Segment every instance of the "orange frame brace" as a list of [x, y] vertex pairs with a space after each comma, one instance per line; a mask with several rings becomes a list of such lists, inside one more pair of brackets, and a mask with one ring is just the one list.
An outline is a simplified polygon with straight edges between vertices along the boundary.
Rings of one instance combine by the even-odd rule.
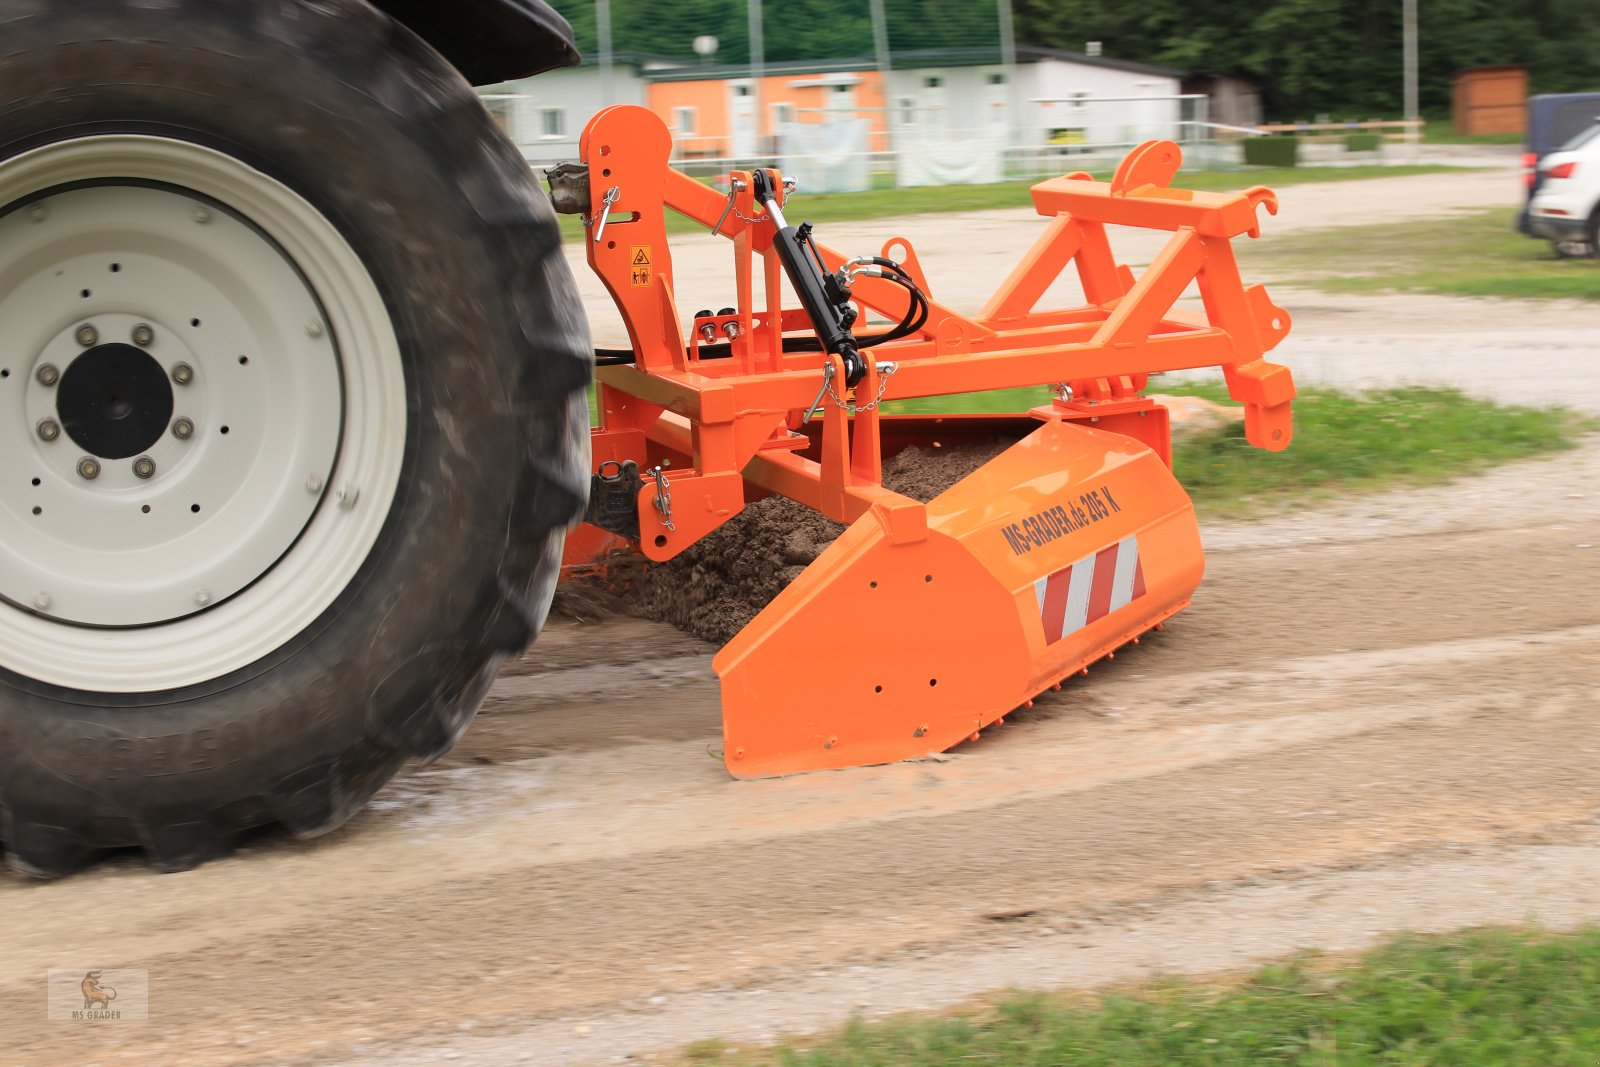
[[[1263, 359], [1288, 333], [1291, 319], [1259, 285], [1243, 285], [1230, 239], [1259, 233], [1258, 208], [1277, 213], [1276, 196], [1261, 186], [1237, 194], [1171, 189], [1182, 155], [1172, 142], [1148, 141], [1128, 154], [1108, 184], [1079, 173], [1042, 181], [1031, 190], [1037, 211], [1052, 221], [977, 316], [969, 317], [935, 301], [909, 239], [893, 237], [880, 253], [901, 263], [929, 297], [929, 316], [918, 335], [862, 351], [870, 366], [849, 407], [823, 395], [819, 458], [807, 458], [803, 419], [823, 385], [823, 352], [785, 352], [783, 336], [811, 331], [803, 310], [783, 307], [784, 279], [772, 245], [775, 225], [753, 198], [749, 172], [731, 172], [727, 196], [669, 167], [670, 134], [653, 112], [617, 105], [595, 115], [580, 141], [595, 202], [616, 189], [603, 225], [591, 216], [585, 242], [590, 264], [609, 289], [626, 324], [637, 362], [598, 369], [600, 425], [593, 433], [595, 466], [612, 459], [667, 465], [671, 511], [657, 507], [658, 485], [649, 478], [639, 496], [642, 552], [655, 561], [671, 558], [743, 509], [746, 481], [795, 499], [844, 524], [876, 511], [893, 543], [912, 543], [928, 536], [924, 504], [882, 488], [881, 411], [873, 401], [1060, 383], [1063, 397], [1031, 413], [1042, 420], [1095, 421], [1146, 441], [1170, 464], [1164, 422], [1141, 433], [1138, 418], [1160, 408], [1139, 395], [1150, 373], [1219, 366], [1232, 397], [1244, 405], [1249, 443], [1275, 452], [1290, 444], [1294, 387], [1289, 369]], [[731, 240], [737, 291], [737, 312], [692, 324], [734, 325], [727, 355], [703, 356], [699, 333], [678, 320], [665, 218], [669, 208]], [[1106, 225], [1164, 230], [1172, 237], [1139, 277], [1112, 257]], [[903, 288], [881, 279], [861, 278], [852, 293], [861, 309], [898, 322], [909, 302]], [[1088, 302], [1077, 308], [1037, 311], [1036, 304], [1066, 268], [1075, 268]], [[1197, 284], [1205, 314], [1179, 312], [1174, 304], [1192, 282]], [[847, 257], [818, 245], [828, 269], [838, 269]]]

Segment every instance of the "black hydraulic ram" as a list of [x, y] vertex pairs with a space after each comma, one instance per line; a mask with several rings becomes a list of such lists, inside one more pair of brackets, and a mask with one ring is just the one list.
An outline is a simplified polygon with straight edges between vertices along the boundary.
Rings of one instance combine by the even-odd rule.
[[851, 330], [856, 318], [856, 312], [838, 278], [827, 271], [811, 239], [811, 224], [806, 222], [797, 228], [788, 225], [781, 210], [778, 193], [769, 171], [758, 168], [752, 176], [754, 198], [763, 205], [777, 227], [772, 243], [780, 261], [826, 352], [840, 356], [844, 365], [846, 386], [853, 388], [865, 376], [866, 366], [858, 351], [858, 343]]

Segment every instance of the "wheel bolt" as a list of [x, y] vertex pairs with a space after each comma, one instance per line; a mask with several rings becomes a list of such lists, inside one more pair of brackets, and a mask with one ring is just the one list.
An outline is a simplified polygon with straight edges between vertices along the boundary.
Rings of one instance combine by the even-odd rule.
[[156, 464], [149, 456], [141, 456], [134, 461], [132, 468], [135, 475], [142, 480], [148, 480], [156, 474]]
[[154, 336], [152, 327], [142, 323], [135, 326], [132, 331], [132, 339], [134, 344], [140, 347], [148, 347], [153, 341]]
[[95, 346], [98, 341], [98, 330], [91, 324], [86, 323], [79, 326], [75, 332], [75, 338], [81, 347], [88, 348]]
[[203, 607], [209, 604], [212, 598], [208, 590], [202, 588], [196, 590], [194, 594], [194, 602], [199, 606]]
[[305, 329], [308, 336], [312, 338], [320, 338], [324, 332], [324, 325], [318, 320], [312, 319], [307, 321]]
[[43, 440], [48, 442], [57, 440], [60, 436], [62, 426], [55, 420], [48, 417], [39, 421], [36, 428], [38, 436]]
[[45, 387], [54, 387], [60, 379], [60, 371], [55, 365], [47, 363], [41, 365], [36, 372], [36, 380]]
[[315, 494], [321, 492], [324, 486], [324, 482], [322, 478], [316, 475], [312, 475], [307, 478], [305, 485], [308, 492]]
[[28, 208], [28, 215], [31, 221], [35, 223], [43, 222], [48, 217], [48, 211], [44, 204], [40, 203], [35, 203]]
[[188, 417], [180, 417], [172, 423], [171, 431], [174, 437], [183, 440], [189, 439], [194, 433], [194, 424]]
[[179, 362], [171, 370], [171, 377], [178, 385], [188, 385], [194, 380], [194, 369], [186, 363]]
[[37, 593], [34, 598], [35, 607], [39, 610], [48, 610], [52, 603], [52, 599], [48, 593], [42, 591]]
[[77, 464], [77, 472], [84, 480], [93, 480], [98, 478], [101, 472], [101, 465], [97, 460], [91, 457], [83, 457]]
[[206, 207], [198, 205], [191, 210], [191, 217], [193, 221], [199, 224], [207, 224], [212, 218], [211, 212]]

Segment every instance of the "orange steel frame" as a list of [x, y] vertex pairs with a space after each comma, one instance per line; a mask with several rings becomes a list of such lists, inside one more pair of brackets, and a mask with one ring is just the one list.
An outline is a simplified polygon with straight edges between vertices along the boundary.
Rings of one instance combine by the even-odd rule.
[[[585, 238], [590, 264], [610, 290], [628, 328], [637, 363], [598, 369], [601, 424], [593, 433], [595, 469], [609, 461], [669, 462], [670, 517], [656, 507], [657, 487], [649, 477], [639, 495], [640, 549], [650, 560], [668, 560], [743, 509], [747, 483], [788, 496], [846, 524], [875, 511], [892, 543], [911, 543], [926, 537], [926, 505], [882, 487], [883, 434], [892, 420], [870, 401], [1060, 383], [1064, 396], [1031, 413], [1038, 419], [1088, 423], [1140, 439], [1171, 464], [1164, 409], [1139, 395], [1150, 373], [1219, 365], [1232, 397], [1244, 405], [1248, 441], [1274, 452], [1290, 444], [1293, 386], [1289, 370], [1262, 358], [1288, 334], [1291, 318], [1258, 286], [1243, 286], [1230, 240], [1258, 233], [1257, 209], [1278, 210], [1274, 193], [1260, 186], [1235, 194], [1170, 189], [1182, 156], [1171, 142], [1148, 141], [1129, 154], [1108, 184], [1079, 173], [1042, 181], [1031, 189], [1035, 207], [1051, 222], [978, 315], [966, 316], [936, 301], [909, 239], [892, 238], [880, 253], [899, 262], [929, 298], [929, 316], [918, 335], [861, 351], [868, 371], [855, 390], [855, 414], [824, 396], [818, 449], [803, 431], [805, 416], [823, 383], [822, 363], [832, 359], [837, 392], [843, 397], [844, 366], [836, 355], [783, 351], [783, 337], [812, 329], [803, 309], [783, 307], [783, 271], [772, 249], [775, 225], [753, 198], [749, 172], [734, 171], [727, 196], [669, 167], [669, 131], [646, 109], [617, 105], [595, 115], [580, 142], [597, 214], [603, 192], [618, 190], [602, 231], [593, 218]], [[729, 357], [702, 359], [698, 329], [686, 330], [677, 313], [665, 215], [668, 207], [731, 240], [737, 313], [712, 319], [720, 341], [725, 322], [738, 324]], [[1112, 258], [1107, 225], [1163, 230], [1173, 236], [1139, 277]], [[863, 277], [853, 288], [858, 306], [896, 323], [908, 308], [907, 291], [887, 280]], [[1034, 310], [1038, 301], [1066, 268], [1075, 267], [1088, 303], [1069, 310]], [[1177, 311], [1173, 304], [1192, 282], [1198, 285], [1204, 316]], [[818, 245], [828, 270], [838, 269], [847, 257]], [[885, 383], [885, 361], [896, 365]]]

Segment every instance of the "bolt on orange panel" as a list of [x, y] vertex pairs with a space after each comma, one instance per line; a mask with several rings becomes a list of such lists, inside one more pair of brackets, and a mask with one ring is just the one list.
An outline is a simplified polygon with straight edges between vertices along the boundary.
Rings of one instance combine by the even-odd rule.
[[1184, 607], [1201, 579], [1204, 561], [1192, 505], [1157, 453], [1127, 436], [1052, 420], [929, 503], [927, 539], [895, 545], [874, 511], [856, 522], [717, 655], [714, 666], [722, 680], [726, 764], [735, 776], [752, 777], [897, 761], [946, 750]]

